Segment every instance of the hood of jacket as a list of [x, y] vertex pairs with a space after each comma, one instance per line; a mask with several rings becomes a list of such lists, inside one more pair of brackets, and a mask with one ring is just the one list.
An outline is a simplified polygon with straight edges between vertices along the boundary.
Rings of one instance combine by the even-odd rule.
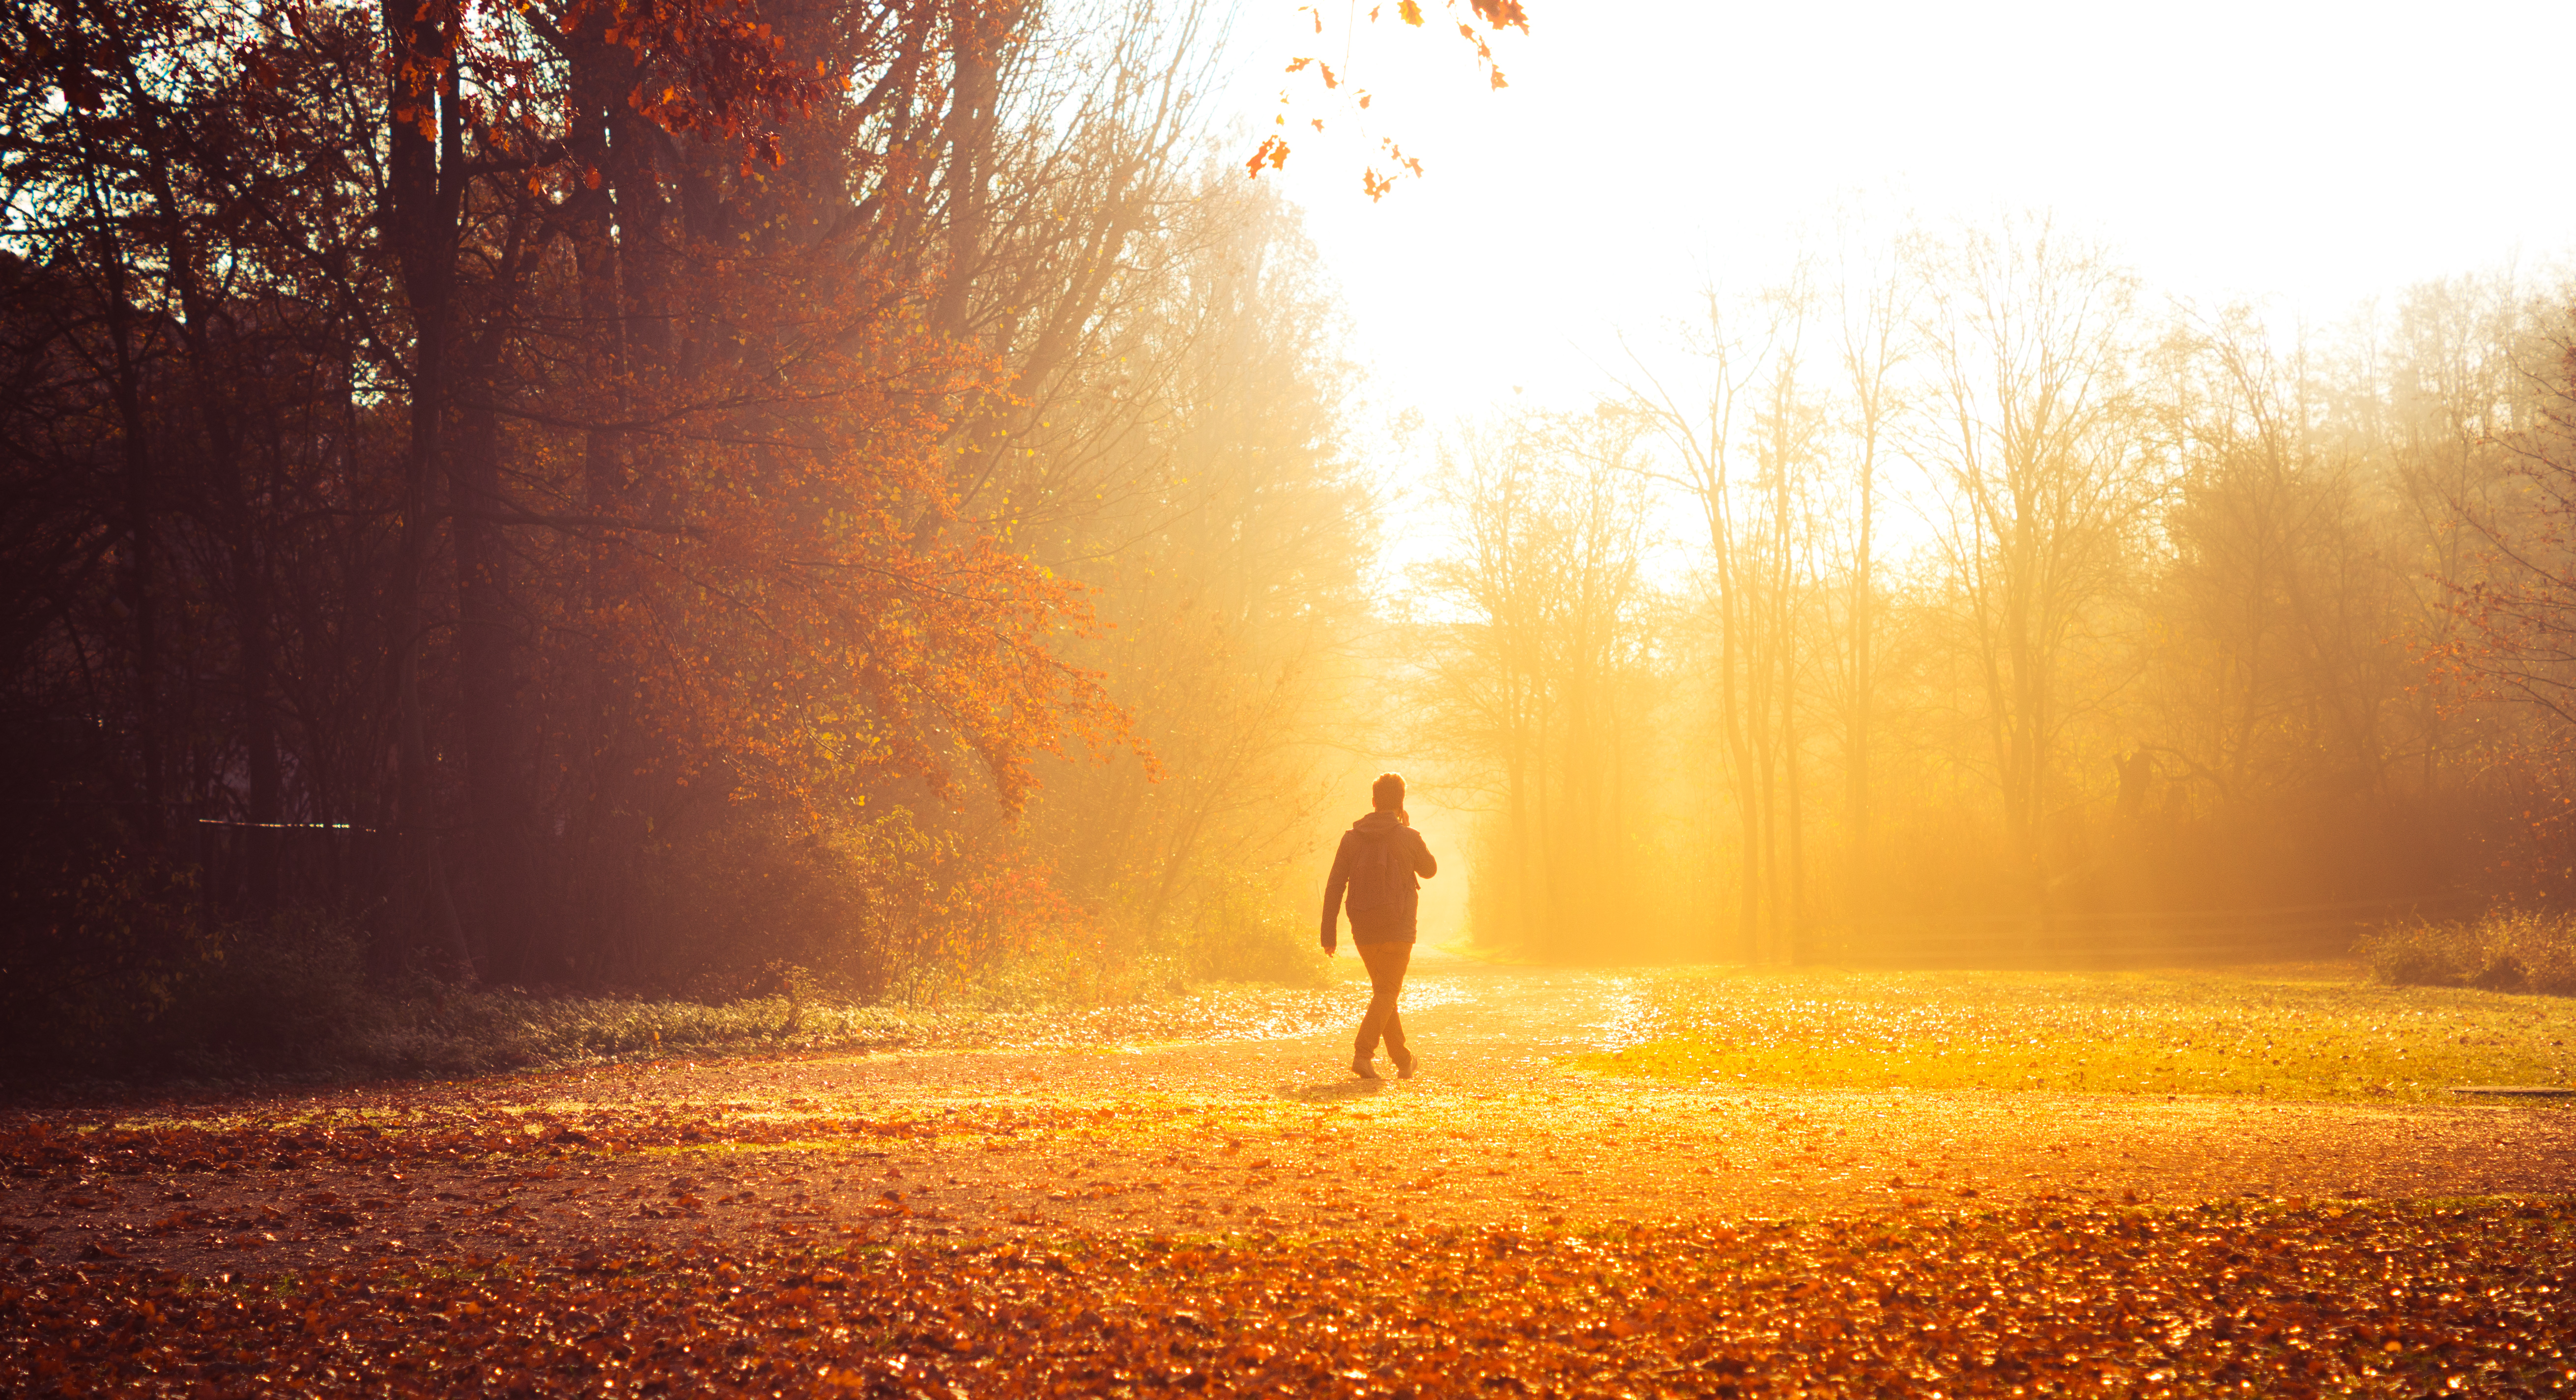
[[1373, 811], [1354, 823], [1351, 829], [1356, 833], [1383, 840], [1396, 832], [1407, 829], [1396, 813], [1384, 811]]

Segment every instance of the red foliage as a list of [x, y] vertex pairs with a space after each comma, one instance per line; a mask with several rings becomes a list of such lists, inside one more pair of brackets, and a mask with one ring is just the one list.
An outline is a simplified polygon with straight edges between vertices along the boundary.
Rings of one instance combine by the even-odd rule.
[[[1340, 94], [1346, 106], [1343, 116], [1354, 120], [1373, 105], [1373, 93], [1350, 85], [1347, 77], [1313, 54], [1292, 57], [1283, 70], [1290, 75], [1312, 72], [1327, 93]], [[1422, 161], [1406, 156], [1394, 137], [1380, 137], [1376, 144], [1389, 165], [1383, 174], [1373, 163], [1362, 171], [1362, 190], [1373, 202], [1384, 197], [1404, 175], [1422, 176]], [[1521, 0], [1466, 0], [1470, 13], [1493, 33], [1512, 28], [1528, 33], [1528, 18]], [[1508, 87], [1487, 38], [1472, 22], [1457, 23], [1457, 36], [1472, 53], [1490, 89]], [[1257, 179], [1265, 169], [1283, 169], [1291, 150], [1283, 136], [1267, 135], [1245, 165], [1248, 175]], [[1426, 23], [1419, 0], [1401, 0], [1394, 15], [1406, 27], [1420, 28]], [[1324, 34], [1324, 12], [1319, 5], [1300, 5], [1299, 11], [1310, 16], [1315, 35]], [[1364, 18], [1373, 25], [1385, 14], [1384, 6], [1373, 5]], [[1319, 132], [1325, 128], [1324, 118], [1314, 117], [1306, 123]], [[1292, 96], [1284, 90], [1279, 98], [1283, 107], [1290, 105]], [[1289, 118], [1284, 110], [1274, 120], [1284, 128]], [[1444, 5], [1454, 12], [1460, 0], [1443, 0]]]

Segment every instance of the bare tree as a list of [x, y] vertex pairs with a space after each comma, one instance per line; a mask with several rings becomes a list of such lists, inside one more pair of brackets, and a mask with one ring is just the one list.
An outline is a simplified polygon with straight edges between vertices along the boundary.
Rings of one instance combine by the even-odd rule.
[[[2518, 475], [2509, 443], [2526, 440], [2521, 430], [2538, 427], [2545, 382], [2531, 375], [2536, 323], [2528, 292], [2510, 271], [2424, 283], [2406, 290], [2386, 324], [2371, 326], [2347, 428], [2378, 464], [2394, 527], [2386, 544], [2405, 590], [2404, 632], [2423, 653], [2468, 658], [2495, 653], [2471, 643], [2471, 621], [2454, 604], [2460, 593], [2481, 590], [2491, 562], [2511, 574], [2516, 566], [2495, 551], [2479, 522], [2501, 525], [2518, 514], [2516, 502], [2530, 478]], [[2444, 687], [2415, 686], [2406, 719], [2418, 792], [2431, 793], [2442, 784], [2442, 768], [2472, 741]]]
[[2576, 524], [2576, 452], [2569, 448], [2570, 409], [2554, 406], [2551, 433], [2515, 466], [2523, 487], [2493, 509], [2469, 513], [2465, 518], [2491, 553], [2482, 577], [2464, 587], [2463, 610], [2479, 641], [2466, 660], [2513, 698], [2545, 710], [2563, 725], [2576, 725]]
[[1596, 951], [1607, 929], [1626, 929], [1637, 901], [1629, 872], [1641, 722], [1636, 685], [1642, 648], [1644, 497], [1634, 466], [1637, 426], [1629, 415], [1526, 415], [1466, 436], [1445, 461], [1443, 496], [1459, 524], [1455, 551], [1422, 571], [1427, 594], [1453, 621], [1441, 626], [1448, 646], [1427, 667], [1428, 706], [1461, 767], [1491, 773], [1498, 810], [1479, 866], [1480, 925], [1493, 940], [1564, 954]]
[[1806, 912], [1798, 703], [1808, 659], [1803, 643], [1813, 591], [1813, 497], [1824, 411], [1805, 376], [1805, 343], [1814, 311], [1812, 290], [1803, 269], [1788, 281], [1744, 302], [1732, 302], [1713, 288], [1700, 293], [1701, 317], [1683, 337], [1692, 379], [1661, 373], [1632, 352], [1633, 376], [1622, 384], [1628, 408], [1652, 428], [1670, 456], [1642, 459], [1639, 468], [1695, 505], [1706, 532], [1708, 595], [1715, 631], [1716, 722], [1725, 749], [1740, 833], [1736, 944], [1747, 957], [1794, 955]]
[[2162, 525], [2170, 552], [2152, 601], [2165, 740], [2192, 771], [2228, 798], [2323, 787], [2374, 792], [2381, 784], [2390, 709], [2403, 697], [2402, 656], [2387, 640], [2402, 624], [2394, 606], [2401, 585], [2384, 566], [2359, 492], [2360, 463], [2319, 431], [2324, 403], [2300, 345], [2281, 346], [2269, 328], [2240, 308], [2186, 324], [2168, 344], [2170, 400], [2181, 470]]
[[1938, 500], [1931, 520], [1957, 596], [1963, 640], [1983, 691], [1983, 721], [2012, 850], [2039, 900], [2043, 828], [2057, 784], [2056, 743], [2075, 708], [2061, 684], [2070, 649], [2130, 562], [2133, 538], [2157, 491], [2159, 466], [2139, 438], [2131, 381], [2135, 280], [2099, 247], [2057, 231], [2046, 219], [2021, 217], [1992, 232], [1970, 231], [1924, 248], [1927, 284], [1920, 325], [1934, 382], [1914, 450], [1931, 473]]
[[1905, 375], [1917, 354], [1913, 323], [1920, 282], [1899, 241], [1862, 240], [1844, 231], [1832, 291], [1838, 313], [1840, 390], [1829, 445], [1845, 510], [1825, 513], [1818, 526], [1819, 545], [1832, 551], [1831, 570], [1840, 576], [1827, 601], [1840, 616], [1828, 639], [1842, 732], [1845, 896], [1856, 907], [1869, 899], [1875, 814], [1872, 797], [1872, 745], [1879, 676], [1880, 575], [1878, 569], [1881, 479], [1907, 409]]

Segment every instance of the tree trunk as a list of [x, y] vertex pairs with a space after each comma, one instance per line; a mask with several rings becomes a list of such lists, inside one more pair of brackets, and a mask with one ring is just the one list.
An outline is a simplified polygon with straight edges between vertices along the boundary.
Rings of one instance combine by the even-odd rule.
[[487, 406], [462, 414], [457, 447], [449, 461], [449, 499], [457, 578], [460, 727], [470, 826], [465, 847], [473, 864], [469, 904], [487, 965], [506, 978], [525, 966], [536, 897], [528, 748], [521, 717], [521, 647], [510, 585], [506, 538], [498, 521], [503, 505], [499, 467], [500, 442], [497, 419]]
[[[418, 681], [419, 657], [428, 630], [421, 605], [422, 582], [434, 533], [432, 486], [441, 452], [441, 429], [448, 399], [447, 354], [463, 175], [461, 103], [447, 35], [429, 9], [387, 0], [384, 26], [392, 45], [388, 137], [388, 230], [414, 324], [409, 447], [403, 465], [402, 522], [390, 601], [391, 680], [397, 713], [397, 824], [415, 918], [465, 981], [475, 980], [475, 963], [448, 891], [430, 792], [432, 762]], [[442, 73], [435, 89], [408, 75]], [[436, 140], [421, 130], [424, 114], [432, 117]]]

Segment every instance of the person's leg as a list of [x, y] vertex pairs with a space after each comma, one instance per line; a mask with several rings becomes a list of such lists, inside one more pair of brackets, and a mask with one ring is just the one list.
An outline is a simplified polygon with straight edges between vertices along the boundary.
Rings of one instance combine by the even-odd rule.
[[1373, 985], [1384, 1005], [1384, 1013], [1380, 1028], [1381, 1037], [1390, 1059], [1404, 1072], [1410, 1073], [1411, 1059], [1401, 1021], [1398, 1003], [1404, 979], [1408, 971], [1412, 945], [1408, 943], [1384, 945], [1380, 950], [1385, 969], [1382, 979], [1376, 975], [1377, 969], [1373, 967]]
[[1381, 1042], [1386, 1008], [1383, 979], [1380, 968], [1379, 944], [1359, 944], [1355, 946], [1371, 979], [1371, 998], [1359, 1023], [1354, 1044], [1355, 1066], [1366, 1062], [1374, 1056]]
[[1371, 957], [1372, 945], [1354, 944], [1354, 950], [1371, 973], [1372, 997], [1359, 1022], [1355, 1038], [1352, 1068], [1361, 1078], [1376, 1078], [1371, 1064], [1380, 1040], [1380, 1019], [1376, 989], [1375, 965]]
[[1355, 1071], [1369, 1062], [1382, 1039], [1400, 1069], [1410, 1062], [1397, 1009], [1397, 1001], [1411, 952], [1410, 944], [1385, 943], [1356, 945], [1372, 981], [1372, 998], [1355, 1042], [1354, 1055]]

